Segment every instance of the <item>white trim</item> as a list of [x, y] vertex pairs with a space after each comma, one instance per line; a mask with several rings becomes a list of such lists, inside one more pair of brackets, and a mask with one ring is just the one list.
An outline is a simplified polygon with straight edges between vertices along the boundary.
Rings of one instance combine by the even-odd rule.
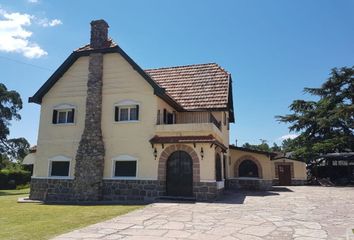
[[122, 100], [114, 104], [114, 106], [121, 106], [136, 105], [140, 105], [140, 103], [134, 100], [130, 99], [126, 99]]
[[233, 178], [229, 178], [229, 179], [244, 180], [268, 180], [266, 179], [254, 177], [235, 177]]
[[50, 177], [41, 177], [31, 176], [31, 179], [61, 179], [70, 180], [74, 180], [74, 177], [60, 177], [56, 176]]
[[56, 110], [71, 109], [73, 108], [76, 109], [76, 105], [71, 104], [67, 103], [62, 103], [64, 104], [59, 104], [54, 106], [53, 109]]
[[200, 182], [212, 182], [213, 183], [218, 181], [215, 180], [200, 180]]
[[135, 157], [130, 155], [118, 155], [120, 156], [113, 157], [112, 160], [117, 161], [137, 161], [139, 160]]
[[[48, 159], [48, 178], [53, 179], [67, 179], [71, 178], [71, 170], [72, 158], [62, 155], [59, 155], [52, 157]], [[52, 168], [52, 162], [56, 162], [57, 161], [68, 161], [69, 163], [69, 167], [68, 176], [51, 176]]]
[[[137, 179], [138, 173], [138, 159], [135, 157], [130, 155], [126, 155], [126, 154], [124, 155], [120, 155], [112, 158], [112, 170], [111, 177], [112, 179], [123, 180], [123, 179], [127, 180], [131, 179], [133, 180]], [[134, 177], [130, 176], [115, 176], [115, 172], [116, 162], [119, 161], [135, 161], [136, 163], [136, 173]]]
[[129, 177], [106, 177], [102, 179], [105, 180], [159, 180], [156, 178], [145, 178]]

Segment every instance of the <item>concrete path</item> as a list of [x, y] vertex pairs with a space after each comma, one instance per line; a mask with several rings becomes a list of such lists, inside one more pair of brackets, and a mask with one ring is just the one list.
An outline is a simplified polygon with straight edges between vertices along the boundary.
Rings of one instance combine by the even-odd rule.
[[308, 240], [331, 239], [347, 239], [347, 231], [354, 228], [354, 188], [333, 188], [301, 186], [297, 187], [281, 188], [271, 192], [258, 192], [228, 193], [221, 201], [214, 203], [156, 203], [128, 214], [56, 237], [55, 240], [91, 239], [98, 239], [111, 240], [115, 239], [134, 240], [142, 240], [146, 239], [157, 240], [173, 240], [182, 239], [205, 240], [237, 240], [285, 239]]

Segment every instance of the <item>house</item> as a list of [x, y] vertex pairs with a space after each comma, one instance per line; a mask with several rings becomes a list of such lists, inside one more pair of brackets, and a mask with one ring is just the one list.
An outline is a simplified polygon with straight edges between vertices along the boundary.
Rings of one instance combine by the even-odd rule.
[[30, 195], [31, 199], [54, 201], [138, 200], [148, 200], [162, 195], [192, 197], [198, 200], [208, 200], [215, 199], [223, 189], [228, 168], [225, 164], [229, 153], [229, 124], [234, 121], [231, 75], [215, 63], [202, 64], [143, 70], [108, 36], [108, 24], [103, 20], [91, 21], [91, 36], [90, 43], [74, 51], [33, 96], [29, 98], [29, 102], [41, 105], [38, 139]]
[[[75, 50], [28, 101], [41, 105], [38, 139], [36, 151], [31, 153], [34, 160], [33, 175], [31, 181], [30, 198], [35, 200], [58, 201], [136, 200], [150, 200], [164, 196], [195, 198], [204, 201], [212, 200], [218, 197], [226, 185], [232, 187], [240, 187], [239, 183], [253, 184], [256, 180], [261, 189], [267, 189], [272, 183], [274, 168], [269, 153], [252, 152], [229, 146], [229, 125], [234, 122], [234, 117], [231, 75], [217, 64], [212, 63], [142, 70], [108, 35], [108, 24], [103, 20], [91, 21], [91, 43]], [[257, 173], [250, 171], [244, 176], [244, 172], [237, 169], [251, 162], [257, 164]]]
[[286, 155], [269, 152], [250, 149], [229, 145], [230, 163], [230, 174], [227, 183], [228, 188], [233, 189], [238, 189], [243, 188], [247, 189], [268, 190], [274, 185], [282, 185], [286, 186], [293, 185], [304, 185], [307, 179], [306, 168], [306, 163], [293, 159]]

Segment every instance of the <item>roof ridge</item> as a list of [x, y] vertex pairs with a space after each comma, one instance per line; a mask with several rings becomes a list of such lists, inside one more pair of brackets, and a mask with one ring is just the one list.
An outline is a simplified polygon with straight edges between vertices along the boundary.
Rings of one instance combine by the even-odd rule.
[[158, 70], [174, 68], [192, 67], [195, 66], [212, 65], [215, 65], [223, 70], [224, 69], [220, 67], [219, 64], [218, 64], [214, 62], [208, 62], [210, 63], [206, 63], [192, 64], [182, 65], [166, 67], [154, 68], [152, 68], [144, 69], [144, 71], [154, 70]]

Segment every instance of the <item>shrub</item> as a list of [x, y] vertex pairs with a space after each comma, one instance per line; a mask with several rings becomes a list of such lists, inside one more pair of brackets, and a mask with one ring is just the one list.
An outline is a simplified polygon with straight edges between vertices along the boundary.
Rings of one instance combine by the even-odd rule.
[[29, 183], [31, 178], [31, 172], [20, 169], [3, 169], [1, 170], [0, 171], [0, 189], [15, 189], [17, 185], [24, 185]]

